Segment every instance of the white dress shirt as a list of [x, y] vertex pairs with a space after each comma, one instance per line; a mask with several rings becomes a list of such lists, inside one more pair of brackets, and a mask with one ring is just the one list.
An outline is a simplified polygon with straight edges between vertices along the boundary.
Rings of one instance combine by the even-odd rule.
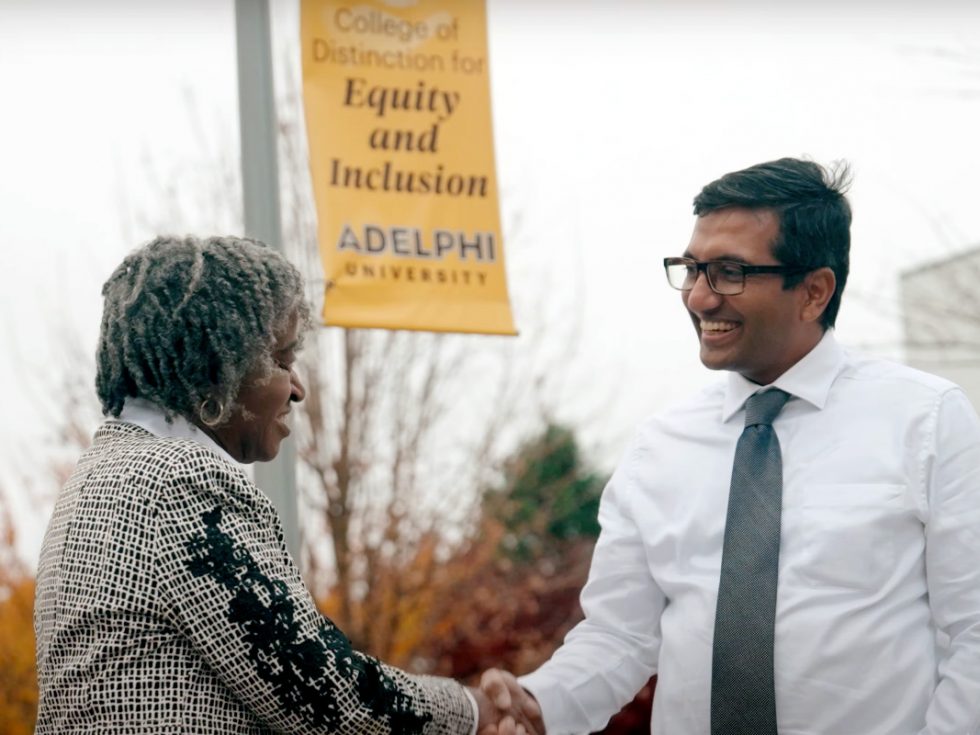
[[[774, 657], [777, 716], [780, 735], [963, 735], [980, 732], [980, 421], [961, 389], [944, 380], [898, 364], [846, 354], [829, 331], [815, 349], [773, 383], [793, 396], [773, 423], [783, 454], [783, 507]], [[655, 735], [705, 735], [709, 734], [712, 642], [732, 462], [744, 421], [744, 402], [761, 387], [731, 372], [725, 381], [644, 423], [605, 490], [599, 513], [602, 530], [581, 600], [586, 616], [548, 663], [520, 681], [540, 702], [549, 735], [598, 730], [655, 672], [659, 675], [652, 712]]]

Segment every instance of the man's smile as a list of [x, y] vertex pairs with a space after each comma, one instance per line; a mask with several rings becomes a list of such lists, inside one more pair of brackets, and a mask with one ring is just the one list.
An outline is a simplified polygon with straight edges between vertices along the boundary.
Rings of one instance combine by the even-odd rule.
[[699, 327], [702, 333], [710, 332], [717, 333], [729, 332], [739, 326], [738, 322], [723, 320], [699, 320]]

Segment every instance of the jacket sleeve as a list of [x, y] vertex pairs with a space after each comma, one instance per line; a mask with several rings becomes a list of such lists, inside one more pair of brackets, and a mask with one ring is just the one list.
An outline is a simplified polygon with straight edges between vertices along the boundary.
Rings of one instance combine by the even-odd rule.
[[318, 611], [284, 545], [279, 519], [271, 504], [240, 471], [204, 449], [184, 451], [172, 468], [170, 488], [161, 493], [156, 510], [157, 527], [154, 548], [159, 590], [169, 618], [237, 698], [273, 729], [287, 733], [468, 733], [473, 727], [473, 709], [462, 687], [453, 680], [411, 676], [352, 649], [346, 636]]

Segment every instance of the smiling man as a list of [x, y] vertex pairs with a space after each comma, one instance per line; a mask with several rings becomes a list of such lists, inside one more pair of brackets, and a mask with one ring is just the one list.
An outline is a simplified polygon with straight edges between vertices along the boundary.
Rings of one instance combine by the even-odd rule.
[[[837, 273], [830, 263], [818, 269], [783, 265], [777, 261], [772, 246], [780, 236], [780, 217], [770, 209], [756, 210], [741, 207], [706, 210], [697, 220], [690, 245], [683, 258], [668, 258], [665, 263], [672, 285], [682, 290], [684, 304], [688, 310], [700, 340], [700, 358], [708, 368], [736, 371], [751, 381], [764, 385], [770, 383], [799, 361], [821, 340], [824, 330], [820, 318], [834, 293], [839, 272], [842, 287], [847, 274], [847, 253], [836, 259]], [[791, 288], [784, 287], [784, 277], [797, 275]], [[746, 277], [753, 281], [751, 288], [745, 289]]]
[[782, 159], [724, 175], [696, 196], [694, 233], [683, 256], [664, 259], [669, 284], [680, 291], [706, 367], [727, 372], [720, 382], [643, 423], [604, 493], [600, 510], [602, 530], [581, 602], [586, 617], [547, 664], [517, 683], [505, 672], [487, 672], [484, 690], [537, 698], [549, 733], [598, 731], [655, 672], [658, 676], [651, 729], [658, 735], [900, 735], [979, 732], [980, 716], [980, 421], [961, 390], [945, 380], [893, 363], [852, 354], [837, 343], [833, 329], [848, 272], [851, 211], [845, 196], [847, 168], [832, 173], [809, 161]]

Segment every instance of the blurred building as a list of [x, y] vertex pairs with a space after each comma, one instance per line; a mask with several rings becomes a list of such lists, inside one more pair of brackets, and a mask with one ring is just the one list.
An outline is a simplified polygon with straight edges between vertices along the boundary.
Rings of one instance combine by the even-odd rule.
[[980, 246], [959, 254], [910, 269], [900, 275], [900, 291], [905, 339], [906, 361], [914, 367], [946, 377], [963, 387], [976, 408], [980, 411]]

